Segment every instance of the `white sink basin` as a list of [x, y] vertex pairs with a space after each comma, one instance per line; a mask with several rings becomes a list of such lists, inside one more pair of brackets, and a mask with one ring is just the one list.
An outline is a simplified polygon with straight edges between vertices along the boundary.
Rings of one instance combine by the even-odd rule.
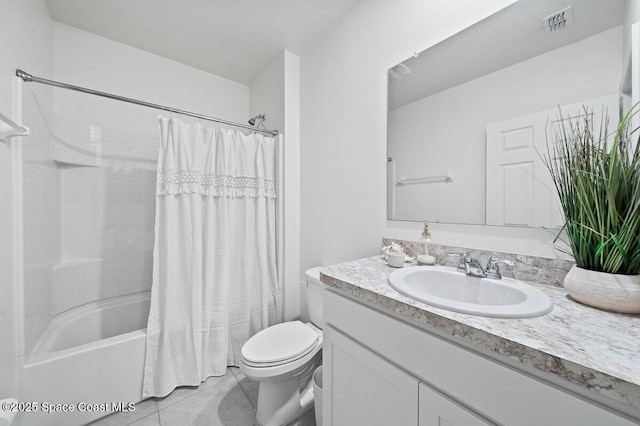
[[461, 313], [483, 316], [506, 318], [526, 318], [540, 316], [550, 312], [553, 307], [552, 302], [546, 294], [532, 286], [519, 281], [507, 278], [498, 279], [481, 278], [465, 275], [452, 268], [437, 266], [418, 266], [404, 268], [389, 274], [388, 281], [390, 286], [400, 293], [414, 299], [433, 306]]

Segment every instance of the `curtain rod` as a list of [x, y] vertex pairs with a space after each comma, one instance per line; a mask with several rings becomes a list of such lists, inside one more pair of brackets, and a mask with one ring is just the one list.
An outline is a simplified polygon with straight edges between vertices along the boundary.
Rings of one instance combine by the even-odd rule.
[[276, 136], [279, 132], [276, 130], [263, 130], [250, 126], [221, 119], [200, 114], [156, 104], [103, 92], [72, 85], [42, 78], [36, 77], [17, 68], [16, 76], [27, 82], [35, 82], [94, 95], [135, 104], [161, 110], [215, 122], [251, 130]]

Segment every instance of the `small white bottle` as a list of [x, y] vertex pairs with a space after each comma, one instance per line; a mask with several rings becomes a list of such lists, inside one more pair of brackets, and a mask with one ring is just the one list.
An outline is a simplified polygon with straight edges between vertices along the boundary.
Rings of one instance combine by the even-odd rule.
[[416, 250], [416, 259], [418, 264], [427, 265], [435, 265], [435, 257], [429, 254], [429, 245], [431, 242], [431, 236], [428, 227], [428, 223], [424, 221], [424, 227], [423, 232], [421, 236], [418, 240]]

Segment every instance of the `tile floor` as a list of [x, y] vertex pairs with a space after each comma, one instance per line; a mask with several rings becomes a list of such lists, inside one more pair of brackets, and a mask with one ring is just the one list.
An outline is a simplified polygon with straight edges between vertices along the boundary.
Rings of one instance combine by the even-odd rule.
[[[91, 426], [122, 426], [126, 425], [141, 426], [251, 426], [256, 425], [255, 413], [258, 385], [249, 379], [236, 368], [229, 367], [225, 376], [210, 378], [197, 387], [180, 387], [164, 398], [151, 398], [136, 404], [136, 411], [130, 412], [114, 413], [90, 423]], [[293, 422], [289, 426], [316, 426], [314, 412], [310, 410], [300, 418]]]

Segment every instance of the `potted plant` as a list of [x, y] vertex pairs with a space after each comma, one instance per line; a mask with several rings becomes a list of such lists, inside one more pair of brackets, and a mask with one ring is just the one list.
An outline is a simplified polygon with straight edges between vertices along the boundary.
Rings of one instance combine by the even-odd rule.
[[622, 119], [615, 131], [608, 134], [608, 120], [604, 119], [599, 132], [594, 133], [592, 115], [587, 109], [577, 118], [563, 117], [561, 111], [559, 125], [552, 144], [547, 143], [547, 153], [543, 157], [543, 162], [550, 172], [559, 196], [565, 219], [565, 229], [576, 265], [567, 274], [563, 285], [571, 297], [582, 303], [610, 311], [626, 313], [640, 313], [640, 223], [640, 143], [634, 144], [631, 138], [630, 120], [638, 111], [636, 104]]

